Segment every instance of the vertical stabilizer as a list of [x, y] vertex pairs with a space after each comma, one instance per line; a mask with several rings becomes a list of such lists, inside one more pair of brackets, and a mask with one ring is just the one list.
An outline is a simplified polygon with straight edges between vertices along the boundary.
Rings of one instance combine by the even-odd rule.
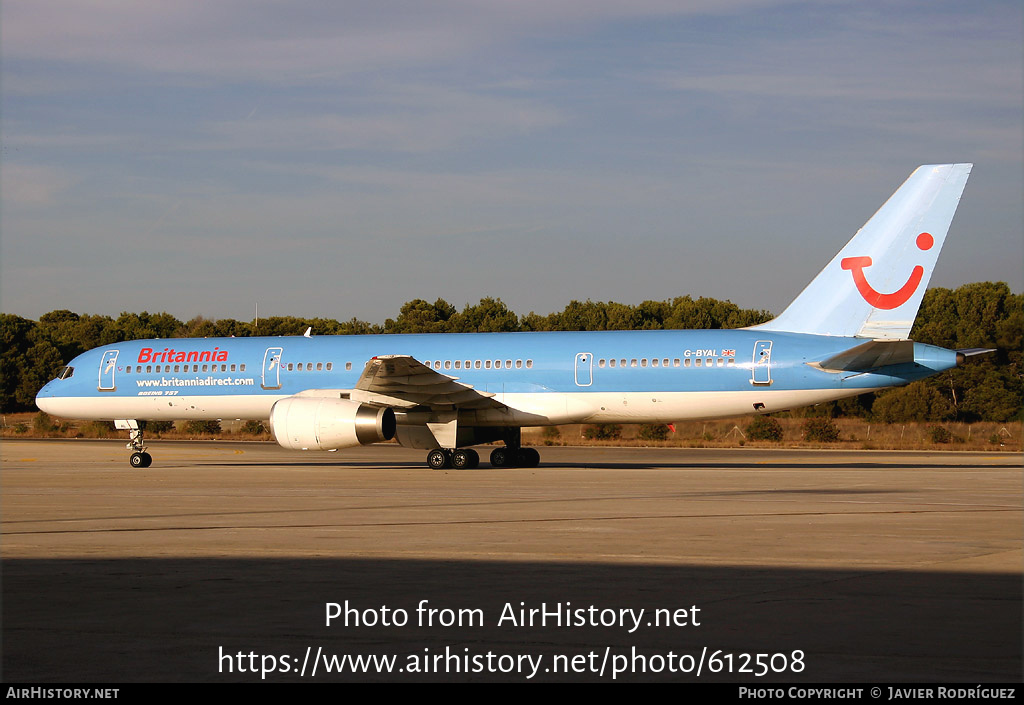
[[910, 331], [973, 164], [946, 164], [920, 166], [789, 306], [774, 320], [753, 328], [825, 335], [866, 337], [876, 339], [906, 339]]

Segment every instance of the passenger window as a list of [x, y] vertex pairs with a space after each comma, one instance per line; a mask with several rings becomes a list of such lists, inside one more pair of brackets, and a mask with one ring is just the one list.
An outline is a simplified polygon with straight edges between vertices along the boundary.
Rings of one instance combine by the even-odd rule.
[[[226, 372], [227, 370], [227, 366], [226, 364], [222, 364], [221, 367], [221, 372]], [[168, 370], [169, 372], [169, 367]]]
[[316, 365], [316, 369], [319, 371], [322, 371], [323, 369], [323, 364], [322, 362], [318, 362]]
[[481, 361], [479, 360], [475, 360], [474, 364], [474, 368], [476, 369], [480, 369], [481, 367]]
[[506, 360], [505, 363], [505, 368], [507, 369], [511, 369], [512, 367], [512, 361], [510, 360]]
[[701, 367], [702, 365], [702, 359], [700, 358], [696, 358], [695, 361], [695, 366], [697, 367]]
[[352, 368], [352, 363], [350, 362], [346, 362], [345, 369], [346, 371], [350, 371]]
[[152, 371], [152, 366], [147, 365], [146, 371], [148, 372], [146, 373], [151, 373]]
[[332, 371], [333, 367], [333, 362], [327, 362], [326, 365], [326, 370], [328, 371]]
[[679, 358], [675, 358], [674, 360], [673, 358], [673, 366], [675, 367], [679, 367], [680, 365], [680, 360]]
[[638, 363], [637, 359], [633, 358], [635, 359], [631, 359], [630, 363], [630, 367], [637, 367], [637, 363]]
[[648, 362], [646, 358], [642, 358], [644, 359], [641, 359], [641, 367], [647, 368], [647, 362]]
[[518, 359], [517, 358], [515, 365], [517, 369], [521, 369], [522, 367], [522, 360]]
[[[236, 366], [235, 364], [231, 364], [230, 369], [230, 371], [235, 372], [236, 370]], [[175, 366], [175, 371], [177, 371], [177, 366]]]
[[599, 368], [604, 368], [606, 363], [606, 360], [604, 359], [599, 359], [599, 360], [598, 364]]
[[707, 358], [705, 364], [707, 367], [711, 367], [712, 365], [712, 360], [711, 358]]
[[531, 359], [527, 359], [526, 362], [526, 367], [528, 368], [532, 368], [533, 366], [533, 360]]
[[205, 364], [203, 365], [202, 366], [202, 371], [204, 372], [208, 372], [209, 370], [209, 366]]
[[735, 358], [728, 358], [727, 362], [727, 366], [731, 367], [736, 365], [735, 364]]
[[469, 360], [465, 360], [464, 363], [464, 368], [466, 369], [470, 369], [471, 367], [471, 361]]
[[446, 360], [445, 362], [444, 360], [444, 369], [448, 370], [452, 368], [452, 364], [450, 360]]
[[620, 367], [625, 367], [627, 366], [627, 362], [626, 359], [621, 359], [620, 362]]
[[609, 361], [609, 365], [611, 368], [615, 368], [617, 363], [617, 359], [610, 359]]
[[652, 367], [658, 367], [659, 365], [659, 359], [655, 358], [651, 360]]
[[684, 367], [688, 367], [687, 368], [691, 366], [691, 360], [690, 358], [686, 358], [683, 362], [684, 363]]
[[241, 363], [239, 368], [241, 372], [244, 372], [246, 369], [246, 365], [243, 363]]
[[456, 370], [457, 369], [461, 369], [461, 360], [456, 360], [454, 364]]
[[669, 360], [670, 359], [667, 358], [663, 359], [662, 364], [663, 367], [668, 367], [669, 365]]
[[494, 368], [496, 369], [500, 369], [501, 367], [501, 361], [499, 360], [495, 360], [494, 363]]
[[718, 358], [716, 363], [718, 367], [722, 367], [724, 364], [724, 359], [722, 358]]
[[484, 364], [485, 369], [491, 369], [491, 364], [492, 364], [490, 360], [486, 360], [485, 359]]

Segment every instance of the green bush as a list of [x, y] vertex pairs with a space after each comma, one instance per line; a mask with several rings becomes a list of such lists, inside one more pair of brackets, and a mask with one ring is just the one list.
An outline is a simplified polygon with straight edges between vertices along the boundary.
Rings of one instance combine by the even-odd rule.
[[668, 426], [664, 424], [641, 424], [639, 427], [637, 437], [642, 440], [664, 441], [668, 438], [669, 432]]
[[32, 428], [34, 433], [42, 435], [45, 435], [50, 433], [57, 429], [57, 426], [49, 415], [42, 411], [39, 411], [33, 418]]
[[780, 423], [776, 419], [766, 416], [759, 416], [754, 418], [746, 428], [745, 432], [747, 439], [751, 440], [779, 442], [783, 440], [783, 429]]
[[807, 418], [803, 425], [803, 432], [805, 440], [813, 442], [825, 442], [825, 443], [838, 441], [840, 435], [838, 427], [828, 418], [821, 417], [817, 418]]
[[928, 428], [928, 437], [932, 443], [941, 444], [950, 444], [953, 440], [953, 434], [946, 428], [939, 426], [932, 426]]
[[220, 422], [216, 420], [191, 420], [185, 423], [184, 429], [185, 433], [192, 435], [218, 435], [222, 433]]
[[877, 396], [872, 406], [872, 416], [878, 421], [885, 423], [902, 423], [910, 421], [947, 420], [955, 418], [955, 408], [941, 393], [924, 381], [919, 381], [902, 388], [884, 391]]
[[549, 426], [544, 428], [543, 433], [543, 441], [545, 446], [550, 446], [554, 445], [560, 441], [561, 435], [559, 429], [554, 426]]
[[621, 434], [622, 426], [618, 424], [597, 424], [587, 427], [584, 431], [584, 438], [591, 440], [611, 440], [620, 438]]
[[263, 422], [259, 420], [248, 420], [241, 426], [241, 433], [248, 435], [262, 435], [267, 433], [267, 429]]

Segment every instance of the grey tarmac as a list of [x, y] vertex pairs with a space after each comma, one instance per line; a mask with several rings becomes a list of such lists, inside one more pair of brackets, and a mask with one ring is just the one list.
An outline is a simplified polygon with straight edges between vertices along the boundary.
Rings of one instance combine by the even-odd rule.
[[[130, 469], [123, 443], [107, 441], [6, 441], [2, 442], [3, 678], [9, 682], [254, 681], [265, 674], [237, 668], [260, 660], [218, 658], [224, 654], [288, 656], [289, 670], [268, 672], [266, 680], [299, 681], [298, 662], [307, 653], [429, 655], [447, 671], [318, 673], [316, 681], [527, 680], [519, 672], [473, 672], [473, 663], [536, 659], [532, 680], [612, 680], [595, 669], [602, 657], [720, 654], [719, 670], [672, 672], [635, 660], [616, 680], [775, 682], [989, 682], [1021, 679], [1022, 472], [1019, 454], [989, 453], [731, 449], [543, 448], [541, 468], [519, 469], [428, 470], [421, 453], [385, 444], [330, 453], [295, 453], [267, 443], [155, 442], [152, 468]], [[756, 675], [740, 666], [759, 654], [783, 654], [788, 665], [799, 650], [801, 667]], [[328, 604], [350, 606], [349, 620], [324, 621]], [[586, 670], [545, 671], [558, 657], [588, 665]], [[541, 615], [524, 626], [499, 618], [508, 611]]]

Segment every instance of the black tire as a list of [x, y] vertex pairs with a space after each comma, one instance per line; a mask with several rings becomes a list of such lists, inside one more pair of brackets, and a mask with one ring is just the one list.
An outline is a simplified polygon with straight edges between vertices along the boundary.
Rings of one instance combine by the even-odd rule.
[[140, 467], [150, 467], [152, 463], [152, 456], [147, 452], [143, 452], [142, 454], [144, 457], [144, 464]]
[[507, 467], [511, 458], [508, 449], [505, 447], [499, 447], [492, 450], [490, 454], [490, 464], [494, 467]]
[[464, 449], [457, 449], [451, 452], [451, 464], [454, 469], [467, 469], [471, 467], [471, 457], [469, 452]]
[[531, 468], [539, 466], [540, 461], [540, 455], [538, 451], [530, 446], [526, 448], [521, 448], [519, 453], [520, 465], [523, 467]]
[[451, 466], [451, 458], [449, 454], [442, 449], [434, 449], [429, 452], [427, 458], [427, 463], [430, 468], [435, 469], [443, 469]]
[[480, 460], [479, 454], [475, 450], [471, 449], [465, 449], [470, 461], [466, 468], [473, 469], [478, 468]]
[[[136, 452], [131, 454], [129, 461], [130, 465], [134, 468], [141, 468], [148, 467], [149, 463], [146, 462], [146, 458], [147, 454], [140, 452]], [[151, 457], [150, 462], [151, 464]]]

